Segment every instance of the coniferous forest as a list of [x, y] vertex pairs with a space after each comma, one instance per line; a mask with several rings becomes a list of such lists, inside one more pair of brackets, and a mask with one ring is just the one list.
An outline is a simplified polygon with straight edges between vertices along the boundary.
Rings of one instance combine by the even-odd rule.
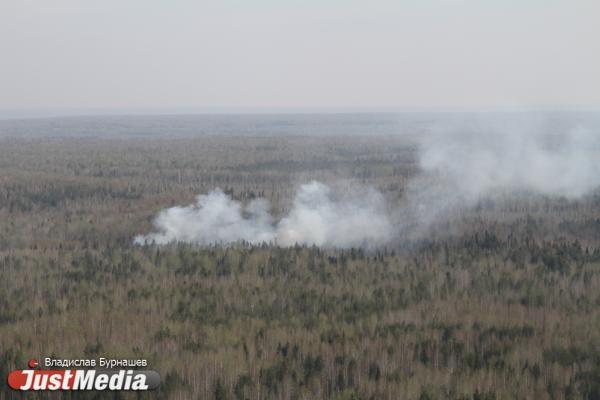
[[[0, 375], [25, 367], [29, 358], [145, 358], [162, 379], [159, 390], [142, 394], [121, 392], [93, 394], [45, 393], [42, 398], [278, 399], [445, 399], [478, 400], [521, 399], [600, 399], [600, 192], [576, 200], [540, 195], [489, 198], [460, 213], [441, 218], [423, 232], [400, 237], [376, 247], [329, 248], [306, 245], [283, 247], [271, 243], [198, 246], [192, 243], [135, 245], [134, 236], [152, 231], [152, 221], [162, 208], [193, 203], [195, 196], [218, 187], [242, 204], [259, 197], [269, 199], [274, 216], [286, 212], [298, 184], [310, 179], [375, 186], [390, 204], [401, 204], [409, 181], [420, 171], [412, 136], [320, 136], [200, 135], [193, 137], [152, 137], [134, 134], [118, 138], [82, 134], [74, 137], [11, 135], [0, 138]], [[0, 398], [39, 398], [11, 391], [4, 384]]]

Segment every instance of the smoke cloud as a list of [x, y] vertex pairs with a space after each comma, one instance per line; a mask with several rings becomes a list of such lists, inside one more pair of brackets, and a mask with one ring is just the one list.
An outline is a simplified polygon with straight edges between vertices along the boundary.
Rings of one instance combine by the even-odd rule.
[[476, 132], [441, 132], [430, 135], [422, 141], [419, 158], [421, 173], [408, 185], [406, 207], [399, 212], [405, 217], [425, 226], [433, 223], [442, 216], [448, 216], [452, 211], [468, 209], [480, 201], [504, 195], [510, 197], [522, 195], [541, 195], [555, 197], [564, 197], [570, 200], [581, 198], [600, 186], [600, 139], [597, 134], [587, 129], [577, 128], [565, 133], [546, 133], [539, 129], [519, 129], [512, 127], [508, 132], [500, 131], [498, 126], [487, 125], [478, 128]]
[[218, 243], [227, 244], [243, 241], [254, 244], [273, 243], [283, 246], [291, 246], [297, 243], [330, 247], [377, 246], [403, 237], [426, 234], [429, 228], [438, 221], [456, 216], [456, 212], [468, 210], [484, 199], [510, 199], [525, 195], [537, 195], [577, 199], [600, 187], [600, 138], [596, 131], [579, 128], [550, 132], [537, 126], [524, 125], [508, 126], [489, 122], [482, 125], [459, 125], [456, 129], [431, 132], [421, 139], [419, 149], [420, 172], [408, 184], [401, 202], [392, 207], [387, 206], [381, 193], [371, 189], [345, 196], [336, 196], [328, 186], [314, 181], [299, 187], [289, 211], [277, 219], [270, 212], [270, 204], [264, 199], [254, 200], [244, 205], [217, 189], [205, 195], [198, 196], [196, 204], [185, 207], [174, 207], [161, 211], [154, 222], [155, 232], [134, 238], [137, 244], [149, 243], [164, 244], [175, 241], [190, 242], [205, 245]]
[[520, 190], [535, 192], [541, 194], [574, 198], [582, 196], [600, 184], [600, 165], [598, 161], [598, 138], [589, 131], [580, 130], [569, 134], [554, 135], [509, 133], [499, 134], [471, 134], [439, 135], [424, 148], [420, 158], [422, 169], [427, 172], [437, 172], [442, 175], [442, 179], [454, 185], [456, 191], [468, 199], [475, 199], [489, 194], [497, 189]]
[[446, 219], [471, 208], [481, 201], [489, 199], [508, 199], [526, 195], [540, 195], [574, 200], [584, 196], [600, 186], [600, 138], [593, 130], [576, 127], [557, 132], [537, 122], [510, 124], [489, 121], [474, 125], [460, 124], [453, 128], [444, 127], [421, 138], [419, 153], [419, 164], [421, 172], [407, 186], [403, 205], [396, 209], [397, 218], [403, 230], [414, 229], [421, 231], [442, 219]]
[[245, 206], [224, 193], [219, 189], [213, 190], [209, 194], [197, 196], [197, 203], [186, 207], [174, 207], [161, 211], [154, 222], [156, 232], [135, 237], [135, 243], [140, 244], [148, 243], [165, 244], [176, 241], [196, 243], [201, 245], [216, 244], [228, 244], [243, 241], [253, 244], [274, 243], [284, 246], [302, 244], [332, 247], [371, 246], [384, 243], [392, 236], [392, 226], [385, 210], [385, 203], [381, 194], [373, 189], [366, 190], [349, 198], [335, 198], [330, 188], [324, 184], [314, 181], [299, 187], [290, 211], [275, 224], [275, 219], [269, 212], [269, 203], [264, 199], [253, 200]]

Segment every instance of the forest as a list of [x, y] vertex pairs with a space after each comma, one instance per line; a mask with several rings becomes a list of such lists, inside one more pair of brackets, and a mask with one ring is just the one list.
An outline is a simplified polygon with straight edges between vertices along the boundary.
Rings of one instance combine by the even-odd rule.
[[[488, 199], [461, 213], [443, 218], [424, 233], [396, 239], [376, 248], [331, 248], [306, 245], [283, 247], [267, 243], [200, 246], [192, 243], [134, 245], [134, 235], [151, 231], [153, 219], [162, 208], [193, 203], [195, 196], [218, 187], [242, 204], [259, 196], [268, 199], [276, 216], [288, 209], [298, 184], [314, 179], [344, 187], [351, 184], [375, 186], [390, 204], [402, 203], [409, 181], [418, 174], [417, 143], [412, 135], [292, 135], [280, 136], [203, 134], [192, 137], [47, 137], [7, 135], [0, 138], [0, 377], [25, 366], [29, 358], [145, 358], [162, 379], [160, 388], [152, 393], [44, 393], [41, 398], [271, 399], [446, 399], [469, 400], [529, 399], [600, 399], [600, 192], [576, 200], [542, 195]], [[15, 392], [2, 385], [0, 398], [40, 398]]]

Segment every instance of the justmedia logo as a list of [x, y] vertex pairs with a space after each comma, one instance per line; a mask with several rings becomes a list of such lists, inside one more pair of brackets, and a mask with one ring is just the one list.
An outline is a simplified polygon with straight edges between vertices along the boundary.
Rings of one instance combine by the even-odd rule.
[[39, 364], [37, 360], [33, 359], [28, 362], [29, 369], [12, 371], [8, 377], [8, 385], [13, 389], [23, 391], [54, 391], [58, 390], [69, 391], [119, 391], [123, 390], [138, 391], [145, 391], [155, 389], [159, 386], [160, 376], [156, 371], [148, 370], [119, 369], [111, 370], [79, 369], [65, 369], [61, 370], [43, 369], [36, 369]]

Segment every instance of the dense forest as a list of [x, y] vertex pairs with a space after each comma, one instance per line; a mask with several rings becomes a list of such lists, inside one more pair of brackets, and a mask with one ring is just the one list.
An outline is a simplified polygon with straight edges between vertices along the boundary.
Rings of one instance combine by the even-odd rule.
[[[146, 358], [163, 379], [157, 392], [143, 394], [113, 393], [112, 398], [241, 399], [600, 399], [600, 193], [577, 200], [539, 196], [489, 199], [464, 212], [439, 221], [425, 234], [401, 238], [384, 247], [339, 249], [302, 246], [283, 248], [267, 244], [200, 247], [186, 243], [134, 246], [133, 236], [151, 230], [154, 215], [165, 207], [191, 203], [196, 195], [218, 187], [242, 203], [260, 196], [269, 199], [277, 216], [287, 208], [298, 184], [313, 178], [343, 187], [348, 182], [377, 187], [391, 204], [401, 203], [407, 182], [418, 173], [415, 142], [411, 136], [267, 137], [206, 135], [194, 138], [71, 138], [5, 137], [0, 140], [0, 376], [23, 366], [33, 357], [81, 358], [85, 357]], [[1, 398], [38, 398], [13, 392], [3, 385]], [[75, 398], [67, 392], [46, 394], [47, 398]], [[90, 393], [84, 398], [107, 398]]]

